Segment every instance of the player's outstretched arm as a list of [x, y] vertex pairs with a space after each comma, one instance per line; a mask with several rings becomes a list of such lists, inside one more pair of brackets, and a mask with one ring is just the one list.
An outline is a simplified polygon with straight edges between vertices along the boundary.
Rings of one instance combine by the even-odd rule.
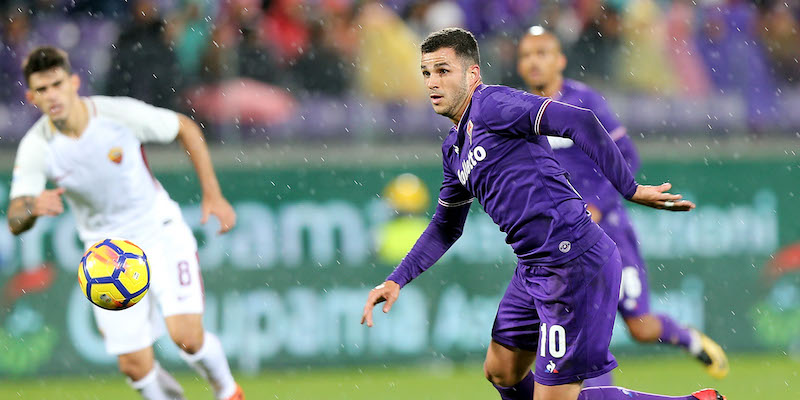
[[17, 197], [11, 200], [7, 211], [7, 217], [10, 230], [14, 235], [18, 235], [32, 228], [36, 220], [40, 216], [56, 216], [60, 214], [65, 210], [60, 196], [64, 193], [64, 188], [56, 188], [58, 189], [44, 190], [38, 197], [28, 196], [23, 196]]
[[232, 207], [222, 194], [205, 140], [200, 128], [192, 119], [179, 113], [179, 124], [178, 139], [185, 149], [195, 168], [202, 190], [202, 223], [206, 223], [210, 215], [214, 215], [219, 219], [221, 226], [220, 233], [225, 233], [234, 227], [236, 222], [236, 214]]
[[672, 194], [667, 192], [671, 187], [671, 183], [665, 183], [658, 186], [638, 185], [635, 194], [631, 197], [630, 201], [650, 207], [658, 209], [663, 209], [671, 211], [688, 211], [695, 208], [695, 204], [687, 200], [683, 200], [681, 194]]
[[456, 205], [452, 205], [440, 200], [435, 213], [430, 223], [407, 255], [388, 277], [384, 283], [377, 286], [370, 291], [362, 316], [362, 324], [366, 323], [370, 328], [373, 324], [372, 319], [372, 309], [377, 304], [386, 301], [383, 311], [387, 314], [397, 298], [402, 287], [425, 271], [438, 261], [457, 240], [461, 236], [469, 211], [471, 201]]
[[370, 291], [367, 301], [362, 314], [361, 325], [365, 324], [369, 327], [373, 327], [373, 318], [372, 314], [374, 306], [383, 302], [386, 302], [382, 310], [384, 313], [388, 313], [392, 306], [399, 296], [400, 290], [400, 285], [394, 281], [388, 280], [377, 286]]

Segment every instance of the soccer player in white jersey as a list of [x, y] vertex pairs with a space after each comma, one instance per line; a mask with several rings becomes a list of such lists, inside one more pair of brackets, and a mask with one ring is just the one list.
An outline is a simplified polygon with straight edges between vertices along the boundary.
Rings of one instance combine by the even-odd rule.
[[[86, 248], [103, 238], [116, 237], [131, 240], [146, 252], [151, 268], [150, 293], [135, 306], [121, 311], [110, 311], [92, 307], [108, 353], [118, 356], [119, 370], [128, 377], [129, 384], [147, 400], [184, 399], [182, 388], [155, 360], [152, 345], [165, 329], [179, 348], [181, 356], [210, 383], [217, 399], [245, 399], [242, 390], [234, 380], [219, 339], [203, 327], [204, 296], [195, 238], [182, 217], [180, 209], [150, 172], [141, 147], [144, 142], [171, 142], [177, 138], [193, 163], [202, 189], [202, 223], [214, 214], [221, 222], [221, 233], [235, 226], [236, 214], [221, 192], [202, 133], [198, 125], [184, 115], [130, 98], [95, 96], [81, 98], [78, 94], [80, 78], [71, 71], [67, 53], [54, 47], [40, 47], [30, 52], [23, 65], [27, 86], [26, 99], [44, 114], [25, 135], [19, 145], [13, 173], [7, 217], [11, 231], [17, 235], [31, 228], [38, 217], [55, 216], [64, 212], [62, 197], [68, 203], [76, 221], [79, 235]], [[45, 189], [47, 180], [56, 188]]]

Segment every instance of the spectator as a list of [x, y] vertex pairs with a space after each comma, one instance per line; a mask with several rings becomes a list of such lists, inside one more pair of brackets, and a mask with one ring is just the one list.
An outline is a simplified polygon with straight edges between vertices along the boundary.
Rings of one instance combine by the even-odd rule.
[[673, 92], [676, 83], [667, 59], [666, 34], [663, 12], [653, 0], [632, 0], [626, 8], [623, 18], [622, 40], [624, 44], [618, 58], [618, 79], [640, 92], [658, 94], [669, 94]]
[[417, 101], [425, 96], [418, 66], [420, 54], [417, 44], [419, 40], [397, 15], [375, 2], [368, 2], [363, 7], [357, 19], [358, 25], [362, 27], [360, 34], [360, 43], [357, 67], [360, 89], [372, 99], [393, 102]]
[[765, 1], [762, 6], [759, 25], [764, 28], [758, 30], [766, 48], [768, 57], [774, 69], [776, 77], [796, 86], [800, 79], [800, 66], [798, 66], [798, 57], [800, 57], [800, 24], [795, 16], [800, 14], [800, 7], [794, 2], [791, 6], [786, 3], [775, 1]]
[[131, 8], [131, 22], [121, 32], [112, 52], [112, 61], [107, 82], [107, 94], [133, 97], [160, 107], [174, 107], [176, 99], [175, 93], [181, 89], [180, 70], [176, 56], [168, 42], [165, 33], [165, 24], [158, 12], [153, 0], [137, 0]]
[[310, 94], [317, 94], [329, 96], [343, 96], [348, 88], [353, 75], [351, 64], [340, 54], [329, 38], [334, 35], [326, 34], [331, 27], [328, 23], [313, 23], [310, 28], [310, 42], [308, 48], [299, 58], [291, 70], [295, 82], [304, 90]]

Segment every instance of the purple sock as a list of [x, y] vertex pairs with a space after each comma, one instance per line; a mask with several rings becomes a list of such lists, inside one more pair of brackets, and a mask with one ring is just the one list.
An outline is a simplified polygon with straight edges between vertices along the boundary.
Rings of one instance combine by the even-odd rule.
[[590, 378], [583, 381], [583, 388], [593, 387], [608, 386], [612, 386], [613, 382], [613, 376], [611, 371], [607, 373], [594, 378]]
[[618, 387], [593, 387], [591, 388], [584, 388], [580, 393], [577, 400], [698, 400], [693, 396], [667, 396], [638, 392]]
[[682, 347], [688, 350], [691, 348], [692, 340], [692, 336], [690, 330], [677, 324], [673, 319], [665, 315], [658, 315], [656, 316], [661, 322], [662, 328], [662, 332], [659, 338], [661, 342]]
[[534, 385], [534, 378], [533, 374], [530, 370], [524, 379], [513, 386], [509, 387], [502, 387], [494, 384], [494, 386], [500, 394], [501, 399], [506, 400], [529, 400], [533, 399]]

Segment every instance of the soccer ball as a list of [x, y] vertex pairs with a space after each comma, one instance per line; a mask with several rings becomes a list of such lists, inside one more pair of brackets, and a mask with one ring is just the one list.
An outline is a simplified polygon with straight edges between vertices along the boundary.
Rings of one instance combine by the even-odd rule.
[[110, 310], [121, 310], [131, 307], [142, 299], [148, 290], [150, 281], [150, 271], [146, 256], [142, 249], [129, 241], [116, 239], [106, 239], [91, 246], [81, 260], [78, 272], [78, 279], [81, 290], [92, 303], [102, 308]]

